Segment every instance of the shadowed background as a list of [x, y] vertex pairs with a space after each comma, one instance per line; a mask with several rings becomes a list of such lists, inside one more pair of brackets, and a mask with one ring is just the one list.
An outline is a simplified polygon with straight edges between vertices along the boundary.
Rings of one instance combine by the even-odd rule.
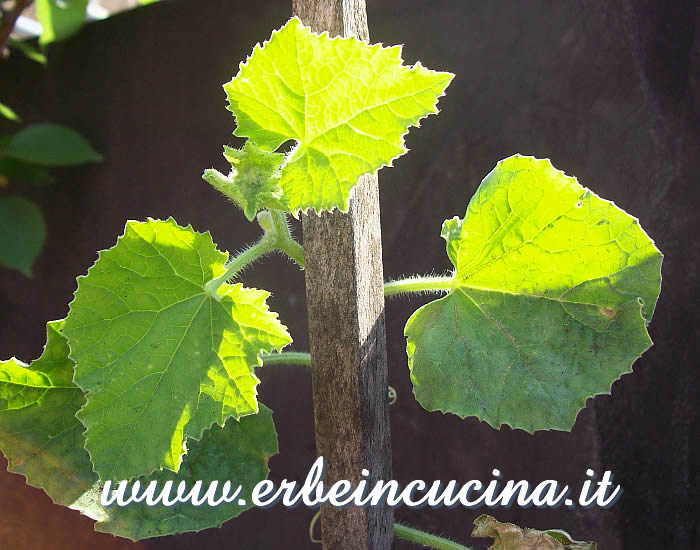
[[[399, 480], [490, 480], [492, 468], [500, 468], [506, 479], [555, 480], [579, 488], [588, 469], [613, 471], [625, 492], [613, 509], [398, 509], [397, 520], [485, 548], [486, 540], [470, 540], [471, 521], [482, 512], [536, 528], [562, 527], [579, 539], [598, 540], [600, 549], [698, 548], [698, 438], [696, 342], [698, 330], [697, 229], [700, 90], [699, 13], [693, 2], [654, 3], [650, 0], [493, 2], [368, 0], [371, 41], [404, 45], [404, 59], [458, 75], [440, 102], [441, 114], [427, 119], [406, 138], [410, 153], [379, 173], [386, 277], [444, 271], [450, 266], [439, 234], [442, 220], [464, 213], [468, 199], [497, 161], [516, 152], [551, 158], [555, 166], [637, 217], [665, 255], [662, 292], [650, 333], [656, 345], [613, 388], [612, 395], [590, 399], [571, 433], [495, 430], [475, 420], [424, 411], [412, 397], [402, 328], [409, 315], [429, 298], [392, 299], [386, 309], [390, 381], [399, 394], [391, 414], [394, 477]], [[51, 187], [14, 186], [2, 193], [26, 196], [40, 204], [49, 227], [48, 242], [34, 269], [34, 279], [0, 268], [0, 357], [36, 358], [44, 345], [46, 321], [64, 317], [79, 274], [85, 273], [99, 250], [112, 246], [128, 219], [174, 218], [201, 231], [209, 229], [220, 248], [235, 251], [256, 238], [258, 230], [199, 178], [206, 167], [228, 170], [220, 153], [224, 143], [237, 144], [221, 85], [237, 73], [238, 62], [290, 16], [290, 1], [243, 2], [170, 0], [86, 26], [77, 36], [50, 49], [47, 68], [15, 56], [2, 66], [3, 101], [17, 108], [27, 123], [49, 121], [67, 124], [87, 136], [106, 159], [99, 165], [56, 171], [58, 182]], [[57, 549], [313, 548], [306, 531], [313, 512], [305, 508], [252, 510], [218, 529], [133, 543], [92, 532], [91, 520], [52, 504], [43, 492], [26, 486], [22, 477], [6, 473], [0, 457], [0, 549]], [[261, 400], [275, 411], [281, 453], [270, 460], [271, 478], [303, 480], [315, 456], [310, 375], [302, 367], [272, 366], [261, 369]], [[270, 304], [295, 337], [294, 350], [307, 350], [304, 275], [282, 257], [270, 257], [242, 275], [245, 282], [274, 292]]]

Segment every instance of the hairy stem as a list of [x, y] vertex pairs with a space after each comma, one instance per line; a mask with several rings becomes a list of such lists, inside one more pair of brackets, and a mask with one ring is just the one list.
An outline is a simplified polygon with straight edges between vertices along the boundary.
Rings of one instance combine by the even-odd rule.
[[301, 352], [278, 352], [280, 353], [262, 354], [261, 356], [264, 366], [275, 364], [291, 364], [309, 366], [311, 365], [311, 357], [309, 353]]
[[217, 298], [217, 291], [220, 286], [233, 277], [250, 264], [265, 254], [269, 253], [275, 249], [274, 238], [270, 237], [267, 232], [256, 244], [245, 250], [233, 258], [228, 262], [226, 272], [222, 275], [204, 284], [205, 291]]
[[291, 233], [291, 229], [288, 220], [287, 216], [284, 212], [276, 210], [269, 211], [277, 238], [276, 245], [278, 249], [288, 256], [302, 268], [304, 268], [304, 252], [303, 248], [294, 238]]
[[401, 539], [438, 550], [473, 550], [465, 546], [447, 539], [418, 530], [395, 522], [394, 527], [394, 531], [396, 538]]
[[384, 284], [384, 293], [385, 297], [401, 294], [410, 293], [433, 292], [446, 292], [454, 288], [454, 279], [451, 277], [412, 277], [388, 282]]

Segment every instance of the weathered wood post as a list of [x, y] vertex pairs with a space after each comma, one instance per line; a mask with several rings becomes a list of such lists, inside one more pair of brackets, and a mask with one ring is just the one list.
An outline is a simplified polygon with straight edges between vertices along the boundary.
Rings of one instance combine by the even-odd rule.
[[[349, 212], [303, 216], [303, 233], [306, 263], [306, 281], [317, 452], [326, 459], [325, 483], [341, 480], [360, 481], [362, 469], [368, 469], [373, 479], [391, 479], [391, 450], [387, 393], [388, 389], [384, 313], [383, 277], [378, 185], [377, 176], [364, 176], [351, 195]], [[337, 509], [325, 505], [321, 515], [323, 550], [354, 549], [385, 550], [390, 548], [393, 538], [393, 511], [385, 506]], [[363, 40], [369, 40], [365, 0], [292, 0], [293, 12], [316, 32], [328, 31], [330, 35], [355, 36]]]

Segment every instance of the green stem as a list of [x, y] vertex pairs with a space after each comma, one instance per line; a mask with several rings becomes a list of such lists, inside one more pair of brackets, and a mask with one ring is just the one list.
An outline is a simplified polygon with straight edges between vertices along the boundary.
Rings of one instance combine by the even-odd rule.
[[384, 286], [384, 293], [385, 297], [407, 293], [434, 292], [446, 292], [453, 289], [455, 286], [453, 277], [411, 277], [409, 278], [387, 282]]
[[222, 275], [208, 282], [204, 285], [205, 291], [211, 295], [217, 298], [217, 291], [220, 286], [237, 274], [249, 264], [256, 260], [260, 257], [276, 249], [273, 237], [266, 233], [256, 244], [245, 250], [230, 260], [227, 266], [226, 272]]
[[261, 356], [264, 366], [275, 364], [291, 364], [309, 366], [311, 365], [311, 357], [309, 353], [299, 352], [279, 352], [281, 353], [262, 354]]
[[397, 523], [394, 523], [394, 531], [396, 538], [401, 539], [438, 550], [473, 550], [456, 542], [434, 535]]
[[304, 268], [304, 251], [302, 246], [296, 241], [292, 235], [287, 216], [283, 211], [271, 210], [269, 211], [272, 220], [273, 226], [277, 236], [277, 240], [276, 244], [277, 248], [288, 256], [302, 268]]

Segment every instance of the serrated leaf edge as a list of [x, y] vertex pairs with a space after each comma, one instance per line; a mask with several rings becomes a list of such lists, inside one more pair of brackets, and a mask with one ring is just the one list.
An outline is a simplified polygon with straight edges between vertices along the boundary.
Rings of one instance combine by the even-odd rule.
[[[97, 254], [97, 258], [89, 268], [86, 274], [76, 277], [77, 287], [73, 294], [73, 299], [69, 302], [68, 307], [70, 313], [70, 306], [76, 301], [78, 292], [80, 288], [80, 281], [87, 278], [94, 267], [101, 258], [103, 253], [111, 250], [117, 247], [121, 239], [125, 236], [128, 226], [132, 223], [139, 224], [149, 222], [160, 222], [171, 223], [177, 228], [189, 230], [195, 233], [207, 236], [216, 250], [220, 252], [208, 230], [202, 233], [195, 231], [191, 224], [180, 226], [172, 215], [165, 220], [150, 217], [146, 217], [146, 222], [130, 219], [125, 222], [124, 231], [118, 236], [114, 245], [108, 248], [99, 250]], [[74, 415], [80, 424], [85, 428], [82, 432], [85, 441], [84, 448], [88, 454], [94, 472], [96, 472], [95, 465], [92, 455], [87, 447], [87, 426], [81, 421], [79, 414], [87, 405], [91, 391], [83, 388], [75, 382], [75, 368], [77, 363], [72, 356], [72, 350], [69, 337], [62, 332], [68, 344], [69, 352], [68, 358], [73, 364], [73, 382], [76, 386], [85, 396], [85, 403]], [[205, 431], [215, 424], [223, 427], [227, 419], [220, 423], [217, 419], [208, 427], [203, 427], [197, 437], [189, 435], [183, 437], [183, 449], [179, 457], [176, 473], [179, 469], [187, 452], [186, 443], [188, 438], [200, 441]], [[254, 388], [256, 403], [256, 412], [242, 415], [238, 418], [232, 417], [237, 421], [244, 417], [259, 413], [258, 387], [261, 381], [251, 369], [251, 375], [256, 382]], [[273, 294], [266, 290], [250, 288], [265, 293], [264, 304], [265, 311], [273, 315], [275, 319], [279, 320], [279, 313], [270, 310], [266, 300]], [[261, 348], [258, 352], [257, 367], [263, 366], [263, 362], [259, 355], [263, 353], [270, 353], [269, 349]], [[148, 476], [157, 471], [163, 471], [163, 467], [153, 469], [138, 476]], [[226, 294], [236, 285], [243, 287], [242, 282], [235, 285], [222, 285], [221, 288], [228, 287]], [[288, 327], [280, 322], [281, 327], [288, 332]], [[103, 482], [98, 473], [98, 482]], [[291, 341], [281, 349], [291, 344]], [[228, 251], [222, 253], [228, 255]]]
[[[578, 410], [571, 421], [568, 428], [564, 427], [532, 428], [524, 425], [522, 426], [507, 422], [500, 422], [498, 426], [493, 426], [479, 413], [463, 415], [440, 407], [430, 408], [425, 407], [416, 394], [416, 386], [421, 385], [417, 383], [413, 373], [413, 366], [414, 354], [408, 355], [408, 362], [410, 377], [412, 384], [412, 392], [417, 402], [428, 412], [439, 412], [445, 415], [454, 415], [463, 420], [473, 417], [493, 428], [499, 431], [503, 426], [507, 426], [511, 429], [520, 429], [530, 434], [533, 434], [539, 431], [559, 431], [570, 432], [572, 429], [580, 413], [585, 409], [587, 400], [592, 399], [600, 395], [611, 395], [613, 385], [624, 376], [633, 372], [633, 366], [636, 361], [653, 346], [653, 342], [649, 336], [650, 343], [645, 350], [644, 350], [632, 360], [626, 370], [620, 373], [618, 377], [611, 381], [610, 387], [608, 390], [593, 394], [578, 400], [574, 403], [578, 405]], [[415, 316], [427, 306], [431, 304], [450, 297], [454, 291], [450, 291], [447, 295], [431, 301], [417, 309], [409, 318], [405, 326], [407, 326]], [[642, 314], [643, 302], [641, 298], [637, 297], [640, 307], [640, 317], [645, 320]], [[404, 335], [407, 340], [407, 345], [414, 341], [404, 330]]]
[[[578, 411], [572, 420], [569, 428], [556, 428], [530, 429], [524, 426], [516, 426], [506, 422], [501, 423], [496, 428], [478, 414], [471, 414], [463, 415], [437, 407], [433, 409], [426, 408], [418, 399], [416, 392], [416, 381], [413, 374], [413, 354], [408, 355], [409, 371], [412, 384], [412, 391], [417, 402], [428, 412], [440, 412], [444, 415], [452, 414], [457, 416], [463, 420], [469, 417], [476, 417], [480, 422], [484, 422], [495, 429], [499, 429], [505, 425], [512, 429], [520, 429], [532, 434], [538, 431], [571, 431], [580, 413], [584, 410], [587, 400], [602, 395], [611, 395], [613, 385], [625, 375], [633, 372], [633, 364], [655, 344], [646, 329], [650, 343], [647, 348], [634, 358], [620, 375], [612, 381], [608, 390], [588, 396], [577, 402], [580, 406]], [[482, 182], [503, 163], [514, 157], [546, 162], [554, 171], [573, 181], [580, 188], [583, 193], [590, 193], [602, 201], [611, 205], [632, 219], [642, 232], [649, 240], [663, 261], [664, 255], [657, 247], [654, 240], [641, 225], [638, 218], [630, 214], [611, 200], [605, 199], [581, 184], [576, 176], [569, 176], [564, 171], [554, 167], [549, 157], [539, 159], [533, 156], [517, 153], [499, 161], [494, 169], [490, 171], [482, 180]], [[405, 327], [407, 327], [413, 318], [428, 305], [450, 297], [456, 290], [451, 290], [447, 295], [430, 301], [414, 311], [407, 321]], [[653, 314], [647, 318], [645, 314], [645, 304], [643, 299], [637, 296], [640, 308], [640, 316], [645, 323], [646, 328], [650, 324]], [[545, 298], [540, 296], [517, 293], [501, 290], [484, 288], [484, 290], [521, 296], [527, 295], [539, 298]], [[455, 218], [464, 221], [465, 217], [454, 216], [445, 220], [443, 224]], [[403, 329], [408, 346], [413, 340]], [[609, 278], [625, 270], [627, 266], [620, 270], [605, 277]], [[660, 287], [664, 278], [660, 270]]]
[[[269, 38], [261, 43], [257, 42], [252, 51], [246, 58], [246, 60], [239, 63], [239, 73], [223, 85], [225, 93], [225, 87], [236, 79], [240, 73], [248, 64], [255, 52], [263, 49], [281, 30], [294, 21], [298, 23], [302, 28], [317, 38], [324, 38], [332, 42], [338, 41], [353, 42], [369, 47], [385, 49], [399, 48], [399, 60], [402, 66], [410, 70], [417, 70], [421, 68], [433, 74], [443, 74], [450, 77], [441, 94], [437, 96], [433, 105], [433, 111], [427, 113], [418, 119], [415, 124], [409, 125], [400, 138], [400, 145], [403, 151], [391, 158], [389, 162], [379, 167], [372, 172], [366, 172], [360, 175], [355, 183], [349, 190], [349, 195], [345, 202], [344, 208], [337, 207], [317, 209], [311, 206], [305, 208], [301, 207], [288, 211], [298, 220], [299, 213], [308, 215], [310, 209], [319, 217], [325, 212], [333, 212], [337, 210], [346, 213], [349, 209], [353, 189], [357, 187], [357, 181], [368, 175], [375, 177], [383, 167], [392, 167], [395, 160], [406, 154], [409, 150], [405, 145], [405, 137], [412, 127], [420, 127], [420, 121], [432, 114], [437, 114], [441, 111], [437, 107], [440, 98], [446, 95], [445, 91], [456, 74], [445, 71], [437, 71], [424, 67], [419, 60], [412, 65], [404, 65], [404, 60], [402, 56], [403, 44], [391, 46], [384, 46], [382, 42], [370, 44], [358, 39], [355, 35], [347, 37], [340, 36], [330, 37], [329, 32], [316, 33], [302, 22], [298, 16], [293, 16], [279, 29], [273, 30]], [[295, 150], [300, 146], [300, 142], [293, 140], [297, 143], [289, 152], [285, 153], [285, 158], [280, 168], [281, 175], [289, 159]], [[235, 123], [238, 128], [237, 117], [231, 108], [230, 101], [226, 109], [233, 113]], [[235, 136], [250, 139], [246, 136], [238, 136], [234, 131]]]

